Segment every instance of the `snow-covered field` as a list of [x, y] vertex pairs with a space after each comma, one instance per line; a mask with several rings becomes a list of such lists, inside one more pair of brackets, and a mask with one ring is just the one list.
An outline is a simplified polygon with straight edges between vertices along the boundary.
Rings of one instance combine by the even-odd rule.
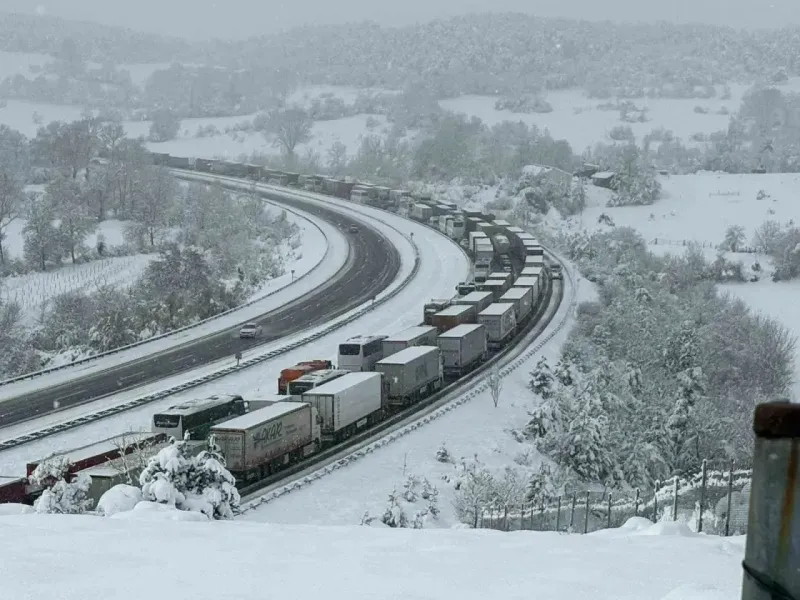
[[[490, 126], [505, 121], [522, 121], [543, 130], [547, 129], [555, 139], [566, 139], [571, 145], [574, 152], [579, 153], [599, 142], [610, 142], [608, 134], [612, 128], [618, 125], [629, 125], [638, 140], [651, 131], [660, 127], [670, 130], [685, 142], [695, 133], [710, 133], [726, 129], [730, 118], [729, 114], [719, 114], [721, 108], [725, 108], [732, 114], [738, 110], [748, 85], [731, 85], [731, 99], [723, 100], [720, 94], [711, 99], [634, 99], [634, 104], [639, 108], [646, 108], [648, 121], [643, 123], [622, 123], [618, 110], [601, 110], [596, 107], [609, 101], [587, 98], [581, 90], [551, 91], [544, 98], [552, 105], [553, 111], [549, 113], [525, 114], [495, 109], [495, 96], [466, 96], [441, 101], [440, 105], [447, 110], [477, 117]], [[797, 91], [800, 87], [800, 80], [795, 79], [780, 88], [787, 91]], [[697, 106], [707, 109], [707, 114], [695, 112]]]
[[[455, 285], [466, 277], [470, 262], [457, 246], [440, 234], [417, 223], [367, 207], [359, 207], [359, 211], [380, 216], [407, 236], [411, 232], [423, 258], [415, 281], [396, 297], [354, 322], [320, 339], [317, 343], [290, 352], [278, 358], [162, 401], [58, 435], [0, 453], [0, 473], [5, 475], [23, 472], [25, 463], [61, 449], [69, 449], [110, 437], [130, 429], [150, 429], [152, 414], [185, 398], [203, 397], [217, 393], [236, 393], [252, 398], [275, 393], [280, 370], [299, 361], [319, 358], [335, 360], [339, 341], [361, 334], [390, 334], [418, 324], [421, 319], [423, 303], [432, 297], [445, 297], [452, 295]], [[231, 365], [231, 358], [109, 398], [81, 407], [53, 414], [38, 420], [3, 429], [3, 439], [7, 439], [85, 414], [172, 386], [184, 380]], [[413, 249], [404, 236], [387, 228], [386, 234], [399, 248], [404, 263], [400, 276], [401, 280], [413, 267]], [[34, 390], [40, 384], [31, 380], [0, 389], [0, 400], [24, 393], [25, 385]], [[284, 339], [243, 354], [244, 359], [290, 343], [291, 339]]]
[[[800, 183], [800, 174], [735, 175], [703, 172], [691, 175], [662, 177], [663, 196], [652, 206], [611, 207], [604, 206], [611, 192], [590, 186], [589, 205], [580, 218], [575, 217], [575, 224], [590, 229], [605, 227], [596, 223], [600, 214], [605, 213], [612, 218], [616, 226], [629, 226], [639, 231], [650, 244], [650, 250], [659, 253], [682, 254], [685, 250], [684, 243], [695, 242], [703, 245], [710, 260], [716, 255], [716, 246], [723, 242], [726, 228], [737, 225], [744, 227], [747, 245], [751, 243], [755, 230], [769, 219], [784, 225], [800, 222], [800, 204], [796, 201]], [[747, 270], [757, 260], [766, 271], [758, 282], [719, 285], [720, 290], [739, 296], [754, 310], [779, 321], [800, 337], [800, 313], [795, 307], [800, 291], [800, 281], [774, 282], [770, 280], [770, 258], [763, 255], [742, 253], [736, 254], [726, 253], [727, 258], [742, 262]], [[795, 355], [796, 382], [794, 388], [794, 397], [800, 400], [800, 344]], [[759, 199], [759, 191], [767, 195]]]
[[107, 517], [26, 514], [0, 517], [0, 578], [8, 598], [34, 598], [139, 600], [143, 585], [164, 595], [199, 600], [252, 600], [289, 595], [293, 600], [344, 599], [484, 600], [488, 597], [515, 600], [534, 597], [538, 600], [729, 600], [740, 597], [744, 537], [721, 539], [694, 535], [683, 527], [633, 520], [622, 528], [582, 536], [551, 533], [507, 533], [467, 530], [435, 531], [357, 527], [288, 526], [231, 522], [192, 522], [184, 519], [198, 513], [183, 513], [155, 505], [144, 505], [143, 509]]

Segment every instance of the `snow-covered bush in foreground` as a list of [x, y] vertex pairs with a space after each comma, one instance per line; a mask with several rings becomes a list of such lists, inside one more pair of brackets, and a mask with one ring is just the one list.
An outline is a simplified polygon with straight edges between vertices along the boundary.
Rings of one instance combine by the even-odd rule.
[[54, 456], [42, 461], [36, 468], [29, 478], [31, 484], [45, 486], [43, 493], [34, 503], [34, 509], [39, 513], [80, 514], [91, 508], [92, 500], [87, 498], [91, 483], [90, 477], [84, 473], [79, 473], [71, 482], [67, 483], [66, 479], [70, 463], [66, 457], [60, 456]]
[[142, 500], [142, 491], [138, 488], [134, 486], [125, 484], [120, 484], [113, 487], [103, 494], [99, 500], [96, 507], [96, 511], [100, 514], [108, 517], [121, 512], [125, 512], [133, 510]]
[[199, 512], [212, 519], [228, 519], [233, 517], [233, 512], [239, 505], [240, 497], [235, 485], [235, 479], [225, 467], [224, 459], [212, 439], [209, 443], [209, 449], [196, 456], [192, 455], [186, 441], [174, 441], [152, 458], [140, 477], [143, 500], [174, 506], [179, 509]]

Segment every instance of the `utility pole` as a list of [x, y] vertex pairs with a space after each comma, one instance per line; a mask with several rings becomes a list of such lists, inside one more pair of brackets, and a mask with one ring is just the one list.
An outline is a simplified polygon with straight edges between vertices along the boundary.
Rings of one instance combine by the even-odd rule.
[[743, 565], [744, 573], [742, 600], [800, 600], [800, 405], [786, 402], [774, 402], [757, 405], [754, 416], [755, 443], [745, 558]]

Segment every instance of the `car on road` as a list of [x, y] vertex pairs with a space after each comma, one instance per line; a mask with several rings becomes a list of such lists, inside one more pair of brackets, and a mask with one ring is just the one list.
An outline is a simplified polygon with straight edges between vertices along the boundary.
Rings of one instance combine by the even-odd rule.
[[353, 234], [355, 234], [359, 233], [359, 229], [358, 226], [354, 225], [351, 225], [349, 228], [349, 232]]
[[258, 324], [254, 323], [247, 323], [241, 327], [239, 333], [239, 337], [243, 339], [246, 338], [254, 338], [261, 334], [262, 330], [262, 326]]
[[549, 266], [551, 273], [552, 279], [563, 279], [562, 273], [561, 264], [552, 264]]

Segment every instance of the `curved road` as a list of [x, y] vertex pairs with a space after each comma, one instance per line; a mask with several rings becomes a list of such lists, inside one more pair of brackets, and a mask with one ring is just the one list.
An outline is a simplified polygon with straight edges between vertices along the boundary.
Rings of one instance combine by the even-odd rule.
[[[245, 351], [251, 348], [326, 322], [369, 300], [391, 284], [399, 272], [402, 261], [397, 249], [376, 230], [339, 212], [276, 194], [264, 193], [265, 197], [317, 216], [342, 229], [350, 238], [351, 254], [345, 265], [336, 276], [309, 294], [250, 321], [263, 324], [263, 332], [258, 339], [238, 339], [238, 326], [233, 332], [230, 328], [155, 355], [145, 357], [55, 386], [0, 402], [0, 428], [35, 418], [56, 410], [75, 406], [111, 394], [167, 377], [221, 359], [234, 356], [237, 350]], [[359, 225], [359, 234], [346, 233], [352, 224]]]

